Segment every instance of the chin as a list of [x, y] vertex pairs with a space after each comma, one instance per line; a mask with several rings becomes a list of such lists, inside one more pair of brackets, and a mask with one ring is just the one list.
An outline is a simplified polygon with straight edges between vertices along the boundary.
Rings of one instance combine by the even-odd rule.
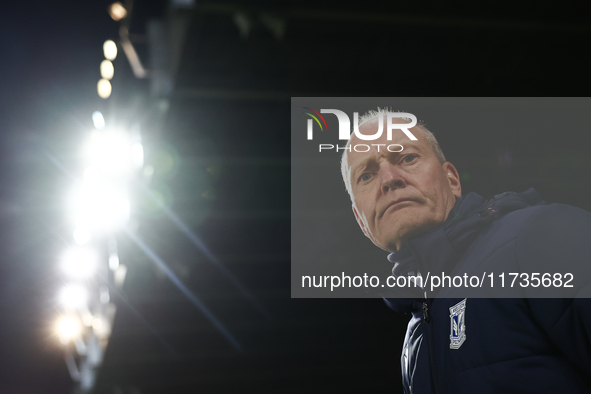
[[[415, 223], [405, 226], [399, 231], [393, 234], [391, 234], [383, 239], [385, 242], [378, 243], [374, 242], [379, 248], [389, 251], [394, 252], [400, 249], [395, 246], [398, 245], [405, 245], [407, 241], [417, 236], [430, 230], [436, 226], [426, 226], [424, 225], [420, 226]], [[387, 246], [380, 246], [385, 245]]]

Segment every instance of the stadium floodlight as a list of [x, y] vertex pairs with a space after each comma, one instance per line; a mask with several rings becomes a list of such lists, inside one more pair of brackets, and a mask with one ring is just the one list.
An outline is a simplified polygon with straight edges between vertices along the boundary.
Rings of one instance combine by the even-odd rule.
[[144, 159], [144, 154], [143, 145], [139, 142], [135, 142], [132, 147], [132, 157], [133, 163], [135, 168], [139, 169], [143, 167]]
[[109, 336], [111, 332], [111, 326], [108, 321], [104, 318], [100, 317], [96, 317], [93, 319], [92, 326], [93, 330], [95, 334], [99, 337], [104, 338]]
[[111, 96], [112, 89], [111, 85], [109, 81], [105, 79], [100, 79], [97, 84], [97, 92], [100, 98], [106, 99]]
[[93, 111], [92, 117], [93, 123], [95, 128], [101, 130], [99, 129], [103, 129], [105, 126], [105, 121], [103, 116], [101, 112], [99, 111], [95, 111], [94, 113]]
[[115, 253], [111, 253], [109, 257], [109, 267], [112, 271], [116, 271], [120, 264], [119, 258], [117, 254]]
[[91, 327], [94, 318], [92, 314], [88, 309], [81, 314], [81, 321], [83, 325], [87, 327]]
[[80, 310], [86, 309], [88, 296], [86, 289], [82, 285], [78, 284], [69, 284], [62, 289], [59, 295], [59, 299], [60, 303], [63, 307], [67, 309]]
[[80, 335], [81, 331], [80, 321], [76, 317], [70, 316], [65, 316], [60, 319], [57, 325], [58, 334], [59, 334], [61, 342], [64, 344], [68, 343], [69, 340], [76, 337]]
[[111, 80], [113, 78], [114, 74], [114, 67], [111, 61], [107, 60], [103, 60], [100, 65], [100, 69], [101, 77], [107, 80]]
[[125, 7], [120, 2], [116, 2], [112, 4], [111, 4], [108, 9], [109, 14], [113, 20], [118, 21], [119, 21], [127, 16], [127, 11]]
[[113, 61], [117, 56], [117, 46], [115, 42], [111, 40], [108, 40], [104, 42], [103, 47], [104, 57], [108, 60]]
[[72, 198], [73, 214], [77, 229], [86, 229], [93, 234], [114, 231], [124, 226], [129, 221], [130, 208], [130, 204], [125, 192], [116, 188], [108, 184], [95, 183], [91, 184], [85, 184], [76, 192]]
[[84, 181], [87, 182], [91, 184], [99, 181], [100, 179], [101, 174], [99, 169], [93, 166], [90, 166], [85, 169], [84, 174]]
[[94, 274], [97, 268], [98, 262], [98, 256], [95, 250], [84, 247], [72, 247], [66, 251], [62, 257], [61, 266], [64, 273], [69, 277], [73, 279], [84, 279], [88, 278]]
[[83, 223], [77, 223], [77, 224], [73, 233], [73, 237], [75, 241], [78, 245], [83, 245], [89, 242], [91, 237], [91, 235], [90, 231], [86, 226], [85, 228]]
[[143, 163], [143, 148], [140, 141], [133, 137], [128, 133], [116, 130], [107, 130], [100, 132], [96, 131], [92, 133], [89, 141], [85, 147], [83, 153], [88, 163], [106, 175], [126, 175], [135, 168], [139, 168]]

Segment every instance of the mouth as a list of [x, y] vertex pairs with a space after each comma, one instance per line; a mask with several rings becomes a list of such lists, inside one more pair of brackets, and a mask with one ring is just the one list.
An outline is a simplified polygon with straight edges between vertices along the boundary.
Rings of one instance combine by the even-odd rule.
[[382, 217], [387, 211], [392, 210], [396, 210], [403, 207], [405, 203], [414, 202], [414, 200], [408, 199], [402, 199], [391, 202], [387, 205], [382, 213]]

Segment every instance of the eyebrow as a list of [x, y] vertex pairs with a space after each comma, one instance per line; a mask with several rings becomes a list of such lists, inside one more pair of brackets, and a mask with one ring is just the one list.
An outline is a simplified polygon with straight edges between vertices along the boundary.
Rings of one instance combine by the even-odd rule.
[[[358, 172], [368, 167], [371, 162], [376, 162], [376, 155], [375, 153], [370, 156], [364, 159], [357, 164], [354, 168], [352, 166], [351, 176], [354, 178], [351, 180], [356, 180]], [[393, 155], [396, 156], [403, 154], [405, 150], [409, 150], [414, 148], [417, 152], [422, 153], [423, 149], [417, 145], [408, 143], [408, 149], [405, 148], [402, 152], [387, 152], [389, 153], [388, 157]]]
[[373, 156], [368, 157], [360, 162], [354, 167], [352, 173], [353, 179], [354, 181], [357, 177], [358, 172], [359, 172], [367, 167], [370, 161], [374, 161], [375, 163], [375, 155], [371, 155]]
[[[372, 154], [372, 155], [364, 159], [357, 164], [353, 169], [351, 173], [354, 181], [358, 176], [359, 172], [366, 168], [371, 164], [377, 163], [376, 154]], [[400, 154], [399, 152], [388, 152], [391, 154], [388, 156], [392, 155], [396, 155], [396, 156]]]

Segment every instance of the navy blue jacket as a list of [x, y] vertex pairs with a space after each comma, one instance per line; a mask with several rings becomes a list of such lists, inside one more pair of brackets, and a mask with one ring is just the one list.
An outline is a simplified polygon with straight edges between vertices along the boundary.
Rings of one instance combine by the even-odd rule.
[[[516, 287], [508, 296], [519, 296], [524, 298], [438, 298], [454, 296], [454, 289], [445, 289], [436, 294], [412, 294], [410, 298], [385, 298], [386, 303], [394, 310], [411, 314], [401, 358], [404, 393], [591, 393], [591, 303], [589, 298], [530, 298], [537, 289]], [[567, 261], [569, 270], [575, 270], [576, 288], [586, 295], [590, 292], [588, 269], [591, 265], [591, 214], [578, 208], [560, 204], [545, 204], [534, 189], [521, 193], [504, 193], [489, 201], [473, 193], [458, 199], [445, 224], [408, 242], [408, 246], [387, 257], [394, 264], [393, 275], [403, 275], [410, 272], [444, 271], [450, 275], [473, 271], [506, 272], [560, 272]]]

